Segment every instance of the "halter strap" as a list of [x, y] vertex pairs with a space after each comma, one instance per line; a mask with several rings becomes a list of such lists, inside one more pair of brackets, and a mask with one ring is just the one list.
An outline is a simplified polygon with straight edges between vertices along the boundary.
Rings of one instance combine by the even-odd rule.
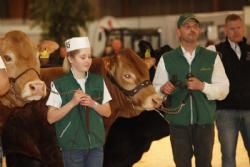
[[133, 89], [131, 90], [127, 90], [120, 86], [111, 74], [110, 74], [108, 71], [107, 76], [111, 81], [111, 82], [117, 86], [126, 96], [133, 96], [141, 90], [141, 89], [150, 85], [152, 85], [151, 81], [149, 80], [145, 80], [139, 84]]

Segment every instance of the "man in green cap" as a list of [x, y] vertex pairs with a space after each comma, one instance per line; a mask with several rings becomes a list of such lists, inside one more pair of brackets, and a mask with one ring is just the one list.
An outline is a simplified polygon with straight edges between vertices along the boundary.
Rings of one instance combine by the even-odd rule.
[[177, 23], [177, 27], [179, 28], [187, 22], [187, 21], [191, 20], [197, 23], [197, 25], [201, 26], [200, 25], [200, 22], [199, 21], [193, 14], [189, 13], [185, 14], [184, 14], [180, 16]]
[[[185, 14], [180, 16], [177, 22], [177, 36], [180, 42], [180, 46], [173, 50], [162, 55], [158, 64], [153, 82], [155, 88], [165, 96], [171, 96], [171, 101], [169, 102], [171, 109], [176, 109], [175, 113], [169, 113], [165, 115], [165, 119], [170, 123], [170, 137], [173, 153], [174, 160], [177, 167], [192, 167], [191, 159], [194, 154], [196, 167], [211, 167], [212, 153], [214, 141], [214, 126], [216, 105], [215, 100], [223, 100], [227, 95], [229, 91], [229, 83], [222, 62], [216, 52], [211, 51], [199, 46], [198, 41], [201, 32], [199, 20], [192, 14]], [[174, 77], [177, 82], [172, 82]], [[181, 84], [174, 84], [176, 83], [183, 83]]]

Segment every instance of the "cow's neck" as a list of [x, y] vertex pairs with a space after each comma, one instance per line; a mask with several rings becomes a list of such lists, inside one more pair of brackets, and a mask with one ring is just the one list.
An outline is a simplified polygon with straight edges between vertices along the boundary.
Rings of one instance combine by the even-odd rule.
[[15, 96], [15, 93], [14, 95], [11, 91], [9, 92], [4, 96], [0, 98], [0, 103], [5, 106], [11, 108], [18, 107], [22, 107], [27, 103], [25, 102], [21, 99]]
[[95, 58], [93, 62], [91, 67], [91, 71], [100, 74], [104, 77], [106, 86], [110, 93], [113, 100], [110, 103], [112, 111], [112, 113], [110, 117], [104, 120], [106, 132], [108, 132], [109, 129], [115, 120], [119, 117], [123, 117], [130, 118], [139, 115], [142, 111], [134, 107], [128, 97], [124, 95], [124, 93], [114, 84], [112, 82], [108, 76], [110, 71], [111, 71], [110, 57], [106, 57], [102, 58]]

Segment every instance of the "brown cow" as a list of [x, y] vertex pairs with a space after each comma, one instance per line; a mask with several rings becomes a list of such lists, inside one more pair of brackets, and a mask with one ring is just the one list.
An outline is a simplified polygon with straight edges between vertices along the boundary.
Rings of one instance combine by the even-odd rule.
[[[157, 111], [147, 111], [157, 108], [161, 102], [161, 97], [156, 93], [149, 81], [149, 67], [153, 64], [151, 60], [144, 61], [130, 49], [125, 49], [116, 56], [112, 57], [107, 57], [101, 59], [99, 63], [95, 62], [93, 68], [95, 70], [101, 71], [101, 73], [104, 77], [105, 81], [113, 99], [111, 102], [111, 106], [112, 112], [111, 117], [105, 119], [106, 130], [108, 130], [106, 141], [104, 148], [104, 167], [132, 167], [132, 165], [140, 159], [144, 152], [148, 150], [152, 141], [157, 140], [168, 135], [169, 135], [169, 128], [167, 123]], [[102, 66], [102, 70], [98, 69]]]
[[16, 107], [23, 107], [27, 103], [34, 100], [39, 100], [46, 95], [46, 90], [45, 83], [40, 80], [39, 76], [40, 70], [40, 66], [37, 49], [31, 40], [27, 37], [25, 33], [18, 31], [11, 31], [6, 34], [3, 38], [0, 38], [0, 54], [2, 58], [5, 63], [10, 80], [12, 85], [12, 89], [4, 96], [0, 98], [0, 103], [11, 108]]
[[[40, 64], [38, 54], [38, 48], [25, 33], [18, 31], [12, 31], [7, 33], [6, 33], [4, 37], [0, 38], [0, 54], [5, 64], [11, 84], [11, 88], [5, 95], [0, 97], [0, 132], [4, 131], [3, 139], [3, 143], [6, 142], [10, 144], [4, 149], [6, 150], [5, 154], [22, 154], [39, 159], [41, 154], [36, 145], [39, 143], [33, 143], [33, 136], [23, 134], [26, 133], [34, 134], [38, 132], [37, 129], [32, 129], [37, 124], [42, 122], [38, 128], [46, 127], [46, 131], [50, 131], [51, 128], [46, 125], [46, 121], [45, 112], [47, 109], [32, 101], [37, 101], [46, 96], [46, 85], [40, 78]], [[13, 126], [8, 126], [12, 124], [8, 124], [3, 128], [5, 121], [17, 123]], [[39, 119], [33, 119], [34, 115], [38, 115]], [[12, 135], [10, 141], [8, 134]], [[17, 150], [15, 145], [19, 145], [18, 148]], [[17, 140], [22, 141], [16, 143]]]
[[[11, 84], [11, 88], [5, 95], [0, 97], [0, 105], [7, 106], [8, 108], [21, 107], [30, 102], [34, 100], [39, 100], [46, 95], [46, 86], [44, 82], [40, 80], [39, 76], [40, 70], [40, 65], [39, 61], [37, 48], [27, 35], [25, 33], [18, 31], [12, 31], [7, 33], [4, 37], [0, 38], [0, 54], [5, 64]], [[0, 116], [0, 128], [4, 124], [10, 112], [6, 111], [6, 112], [1, 111]]]
[[158, 107], [161, 103], [162, 98], [155, 91], [149, 79], [149, 68], [153, 65], [151, 61], [143, 61], [135, 52], [130, 49], [124, 49], [118, 55], [95, 60], [90, 70], [99, 73], [104, 77], [107, 87], [110, 92], [112, 97], [111, 106], [112, 113], [110, 117], [104, 119], [105, 123], [106, 131], [108, 131], [110, 127], [113, 123], [118, 117], [125, 117], [130, 118], [138, 115], [142, 112], [146, 110], [152, 110]]

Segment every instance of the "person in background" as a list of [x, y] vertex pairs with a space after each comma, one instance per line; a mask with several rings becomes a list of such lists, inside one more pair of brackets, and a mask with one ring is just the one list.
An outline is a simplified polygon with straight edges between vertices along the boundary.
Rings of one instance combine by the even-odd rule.
[[122, 48], [122, 42], [119, 38], [115, 38], [111, 40], [111, 45], [113, 52], [113, 54], [117, 55], [121, 50]]
[[[170, 125], [170, 138], [174, 160], [176, 167], [191, 167], [192, 165], [191, 159], [194, 154], [195, 158], [195, 167], [211, 167], [212, 154], [214, 141], [214, 127], [216, 104], [216, 100], [222, 100], [227, 96], [229, 89], [229, 82], [225, 73], [223, 65], [219, 57], [216, 52], [211, 51], [199, 46], [198, 41], [201, 31], [199, 20], [192, 14], [182, 14], [177, 21], [177, 36], [180, 42], [180, 47], [177, 48], [162, 55], [158, 64], [153, 82], [154, 87], [165, 96], [171, 96], [170, 104], [171, 108], [176, 108], [176, 112], [173, 114], [166, 114], [165, 117]], [[173, 77], [183, 84], [185, 86], [177, 86], [172, 81]], [[184, 106], [180, 105], [184, 102]]]
[[122, 47], [122, 43], [120, 39], [118, 38], [114, 38], [112, 39], [107, 43], [101, 56], [103, 57], [110, 56], [114, 56], [116, 55], [121, 51]]
[[112, 46], [109, 44], [105, 46], [104, 51], [101, 56], [104, 57], [108, 56], [112, 56], [113, 52]]
[[171, 50], [173, 49], [168, 45], [165, 45], [157, 49], [155, 49], [153, 48], [151, 43], [145, 40], [140, 40], [138, 44], [139, 51], [138, 55], [143, 58], [147, 57], [148, 53], [149, 55], [149, 56], [155, 59], [155, 65], [153, 66], [149, 69], [150, 74], [150, 78], [151, 82], [153, 80], [156, 68], [157, 65], [162, 54]]
[[67, 54], [64, 61], [63, 68], [67, 73], [58, 79], [53, 81], [51, 85], [51, 91], [46, 105], [48, 106], [48, 114], [47, 116], [48, 122], [55, 125], [58, 142], [63, 154], [64, 167], [102, 167], [103, 161], [103, 147], [105, 139], [105, 134], [103, 121], [102, 117], [109, 117], [111, 114], [111, 110], [109, 102], [112, 99], [102, 77], [96, 74], [88, 72], [92, 62], [91, 51], [88, 37], [75, 37], [65, 41], [65, 43]]
[[249, 104], [250, 96], [250, 45], [248, 45], [245, 37], [244, 36], [245, 30], [245, 26], [243, 21], [239, 15], [231, 14], [226, 17], [225, 21], [224, 30], [226, 36], [226, 40], [222, 42], [215, 46], [217, 51], [221, 54], [221, 58], [227, 75], [229, 79], [230, 85], [230, 89], [229, 94], [225, 100], [219, 101], [217, 103], [218, 109], [217, 114], [217, 118], [216, 123], [218, 131], [218, 135], [221, 146], [222, 158], [222, 167], [236, 167], [236, 149], [238, 138], [239, 132], [241, 133], [244, 143], [246, 149], [250, 158], [250, 102]]

